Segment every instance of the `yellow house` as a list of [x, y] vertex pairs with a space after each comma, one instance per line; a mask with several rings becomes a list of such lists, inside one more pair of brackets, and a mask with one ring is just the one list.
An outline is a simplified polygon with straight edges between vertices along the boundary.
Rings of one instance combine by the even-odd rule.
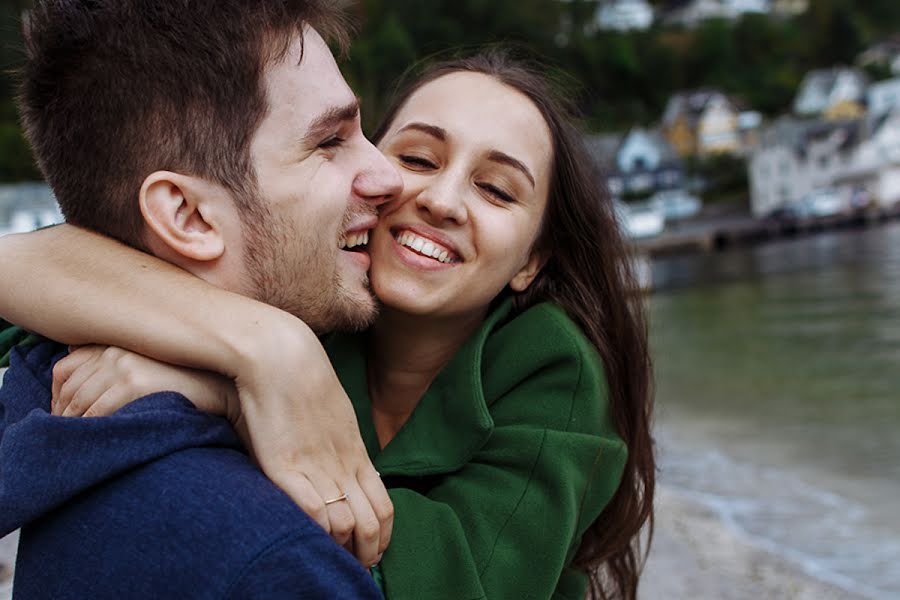
[[859, 102], [848, 100], [842, 100], [830, 106], [824, 111], [822, 115], [825, 120], [832, 121], [840, 121], [851, 120], [863, 117], [866, 113], [865, 107]]
[[663, 116], [661, 129], [667, 140], [681, 157], [694, 156], [705, 156], [717, 154], [739, 154], [743, 151], [742, 135], [739, 125], [739, 113], [730, 100], [721, 92], [710, 90], [697, 90], [677, 94], [670, 98]]

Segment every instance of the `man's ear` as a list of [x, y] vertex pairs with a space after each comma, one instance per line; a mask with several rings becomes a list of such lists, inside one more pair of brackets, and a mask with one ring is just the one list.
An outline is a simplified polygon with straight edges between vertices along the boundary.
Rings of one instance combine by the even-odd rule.
[[[222, 189], [200, 178], [164, 171], [156, 171], [145, 179], [140, 191], [140, 207], [151, 238], [155, 236], [157, 240], [149, 240], [151, 248], [159, 254], [167, 254], [172, 252], [181, 257], [200, 262], [207, 262], [219, 259], [225, 251], [225, 241], [222, 229], [224, 214], [229, 203]], [[152, 248], [160, 242], [169, 248]]]
[[532, 251], [527, 262], [514, 276], [509, 284], [510, 288], [515, 292], [520, 293], [526, 290], [537, 276], [546, 263], [548, 258], [543, 252]]

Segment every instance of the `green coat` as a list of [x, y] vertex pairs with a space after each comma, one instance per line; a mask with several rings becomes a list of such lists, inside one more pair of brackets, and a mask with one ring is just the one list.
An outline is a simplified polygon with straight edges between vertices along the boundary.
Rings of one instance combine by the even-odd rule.
[[396, 510], [392, 541], [380, 564], [387, 599], [559, 599], [582, 600], [587, 589], [587, 576], [570, 566], [584, 531], [603, 510], [620, 483], [627, 451], [610, 421], [604, 374], [598, 354], [579, 328], [555, 305], [541, 304], [510, 320], [510, 302], [495, 310], [436, 378], [404, 427], [382, 451], [372, 421], [366, 378], [364, 335], [334, 335], [325, 342], [336, 370], [355, 407], [362, 435], [376, 469], [381, 473]]

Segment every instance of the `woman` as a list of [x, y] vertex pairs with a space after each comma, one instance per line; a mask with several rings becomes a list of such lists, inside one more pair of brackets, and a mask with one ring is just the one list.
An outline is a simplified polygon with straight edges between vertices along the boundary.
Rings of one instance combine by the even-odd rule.
[[[582, 598], [589, 584], [594, 596], [635, 598], [640, 560], [637, 535], [652, 511], [654, 463], [650, 433], [650, 366], [640, 303], [609, 199], [603, 195], [567, 106], [536, 72], [497, 53], [435, 66], [401, 94], [376, 135], [379, 147], [401, 172], [406, 190], [383, 207], [369, 245], [372, 287], [384, 306], [376, 324], [364, 335], [334, 335], [324, 342], [343, 385], [353, 400], [366, 448], [390, 491], [396, 514], [392, 542], [379, 565], [387, 598], [436, 597]], [[147, 361], [161, 387], [183, 391], [202, 409], [224, 411], [221, 380]], [[118, 379], [114, 366], [79, 374], [83, 360], [73, 358], [60, 383], [64, 404], [83, 388], [102, 398], [106, 381]], [[113, 306], [130, 301], [112, 282], [66, 282], [44, 283], [49, 286], [109, 287]], [[210, 305], [185, 308], [184, 325], [206, 319], [226, 323]], [[89, 259], [114, 262], [118, 259], [93, 242], [83, 248]], [[103, 404], [107, 411], [151, 389], [130, 389]], [[142, 339], [141, 323], [131, 323], [134, 339]], [[36, 249], [35, 263], [54, 261]], [[111, 308], [91, 317], [103, 320]]]

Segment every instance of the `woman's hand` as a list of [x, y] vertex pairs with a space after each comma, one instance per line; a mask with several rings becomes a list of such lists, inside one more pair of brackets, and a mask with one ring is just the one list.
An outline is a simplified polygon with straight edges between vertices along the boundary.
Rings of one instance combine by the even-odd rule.
[[241, 358], [236, 364], [235, 379], [240, 400], [240, 409], [257, 459], [263, 471], [340, 544], [348, 548], [367, 567], [376, 563], [389, 544], [393, 522], [393, 506], [379, 475], [372, 465], [361, 437], [353, 408], [316, 336], [302, 322], [277, 310], [271, 313], [273, 322], [266, 316], [254, 334], [238, 345]]
[[57, 363], [53, 370], [52, 413], [57, 416], [70, 417], [89, 417], [108, 416], [135, 400], [150, 394], [163, 391], [175, 391], [186, 397], [201, 411], [222, 416], [238, 413], [236, 390], [232, 381], [218, 374], [171, 365], [119, 348], [93, 345], [77, 348]]

